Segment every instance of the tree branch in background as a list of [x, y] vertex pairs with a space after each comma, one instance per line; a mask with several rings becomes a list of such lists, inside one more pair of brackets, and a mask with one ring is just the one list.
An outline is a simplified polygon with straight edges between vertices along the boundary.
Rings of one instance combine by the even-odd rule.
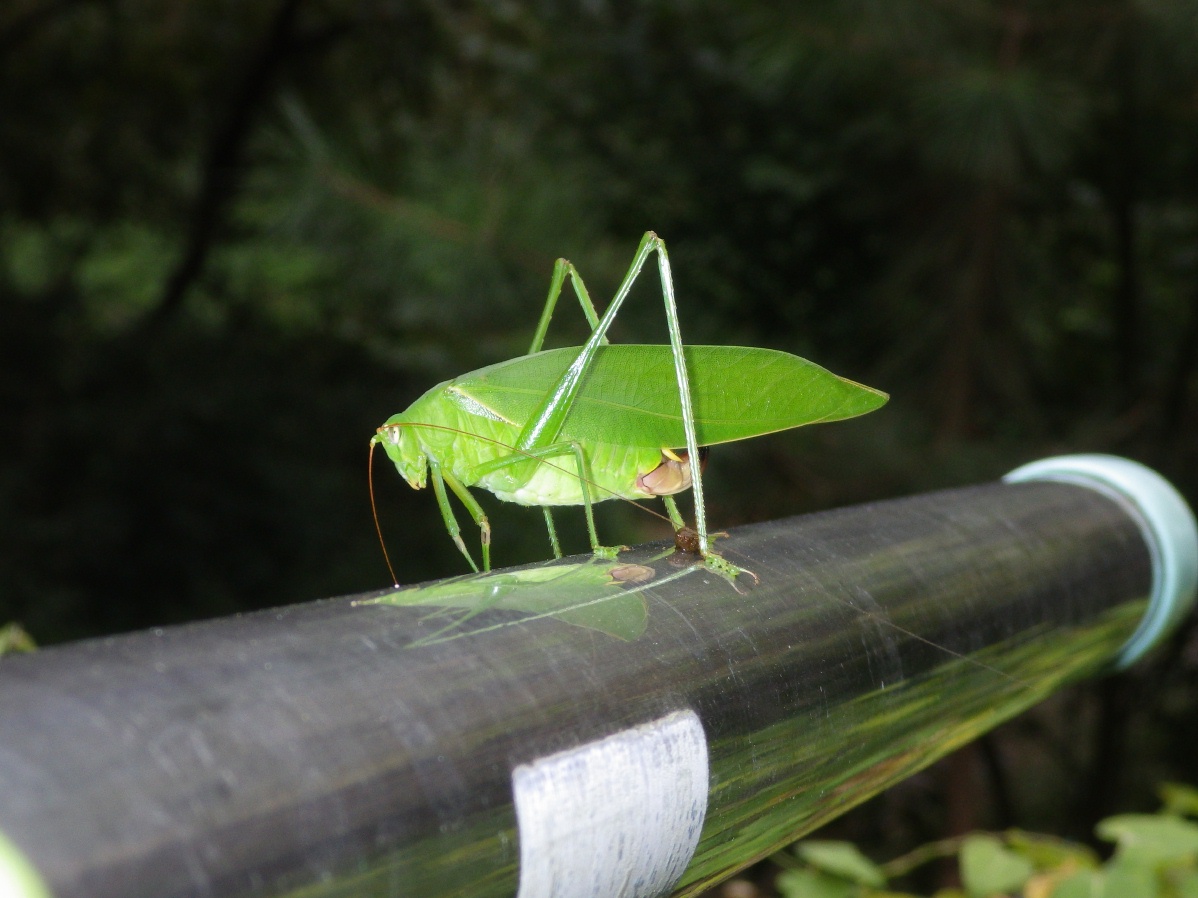
[[264, 41], [251, 61], [224, 119], [216, 129], [205, 151], [200, 190], [193, 212], [183, 254], [167, 281], [159, 305], [146, 317], [143, 329], [153, 331], [167, 324], [181, 308], [188, 291], [201, 272], [222, 225], [227, 207], [238, 186], [244, 151], [256, 116], [267, 93], [275, 72], [293, 48], [296, 40], [295, 23], [302, 0], [283, 0], [274, 16]]

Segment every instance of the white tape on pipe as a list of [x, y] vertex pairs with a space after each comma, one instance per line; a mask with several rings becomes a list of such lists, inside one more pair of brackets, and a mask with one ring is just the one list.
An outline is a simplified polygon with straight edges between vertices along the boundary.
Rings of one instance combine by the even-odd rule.
[[672, 890], [694, 854], [705, 817], [708, 792], [708, 758], [706, 738], [697, 715], [687, 710], [515, 768], [512, 775], [520, 848], [519, 898], [655, 898]]

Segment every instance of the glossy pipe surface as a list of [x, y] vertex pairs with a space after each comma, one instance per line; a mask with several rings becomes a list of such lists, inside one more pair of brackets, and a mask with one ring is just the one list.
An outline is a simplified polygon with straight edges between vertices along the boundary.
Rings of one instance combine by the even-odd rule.
[[[716, 548], [761, 578], [731, 583], [658, 544], [624, 552], [615, 563], [582, 558], [63, 646], [0, 661], [0, 830], [60, 898], [207, 896], [540, 896], [692, 894], [818, 826], [1044, 698], [1065, 683], [1106, 670], [1140, 622], [1153, 580], [1149, 550], [1134, 515], [1118, 501], [1074, 483], [987, 484], [739, 528]], [[577, 838], [614, 838], [618, 887], [580, 884], [575, 860], [536, 873], [535, 866], [563, 858]], [[551, 822], [580, 782], [582, 802], [563, 826]], [[684, 807], [686, 823], [673, 833], [652, 814]]]

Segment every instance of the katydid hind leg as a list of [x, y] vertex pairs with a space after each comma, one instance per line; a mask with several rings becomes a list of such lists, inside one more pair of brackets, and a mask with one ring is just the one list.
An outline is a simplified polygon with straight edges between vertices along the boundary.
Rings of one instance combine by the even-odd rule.
[[[709, 568], [732, 580], [741, 573], [748, 573], [756, 581], [756, 575], [729, 562], [711, 549], [706, 524], [705, 503], [702, 480], [702, 458], [698, 445], [693, 404], [680, 329], [669, 257], [663, 241], [650, 231], [642, 242], [643, 247], [648, 241], [656, 251], [681, 409], [683, 427], [691, 472], [697, 549]], [[672, 520], [677, 514], [676, 506], [671, 513]]]
[[[671, 522], [675, 529], [675, 546], [678, 551], [691, 554], [700, 554], [697, 530], [687, 526], [672, 496], [665, 494], [662, 498], [667, 510]], [[713, 542], [716, 538], [729, 536], [726, 531], [708, 533], [709, 540]]]
[[693, 409], [668, 254], [663, 241], [650, 230], [643, 236], [632, 262], [611, 303], [574, 360], [525, 425], [515, 447], [518, 453], [534, 451], [556, 442], [583, 381], [606, 334], [650, 255], [656, 253], [671, 343], [687, 448], [690, 461], [699, 549], [709, 566], [723, 574], [734, 577], [741, 570], [710, 551], [708, 541], [701, 471]]
[[672, 495], [663, 495], [662, 499], [665, 506], [672, 525], [676, 531], [685, 527], [685, 521], [682, 516]]
[[656, 239], [659, 272], [682, 415], [682, 420], [692, 479], [691, 487], [694, 500], [694, 509], [698, 539], [699, 553], [706, 557], [709, 553], [706, 525], [705, 507], [701, 476], [701, 464], [694, 419], [694, 412], [677, 311], [671, 269], [667, 252], [663, 242]]
[[674, 538], [676, 551], [690, 554], [701, 555], [698, 536], [698, 531], [686, 525], [685, 521], [678, 509], [675, 501], [671, 495], [664, 495], [662, 498], [667, 510], [670, 521], [675, 531]]

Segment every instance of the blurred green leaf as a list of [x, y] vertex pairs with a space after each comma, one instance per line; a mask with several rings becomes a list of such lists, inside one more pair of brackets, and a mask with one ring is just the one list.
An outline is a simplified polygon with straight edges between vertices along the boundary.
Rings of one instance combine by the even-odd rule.
[[1094, 851], [1087, 846], [1067, 841], [1056, 837], [1016, 830], [1010, 830], [1003, 834], [1009, 848], [1029, 860], [1037, 870], [1054, 870], [1070, 866], [1087, 867], [1097, 867], [1100, 861]]
[[1020, 888], [1033, 872], [1033, 866], [1027, 859], [1005, 847], [999, 839], [989, 835], [977, 835], [966, 838], [960, 853], [960, 867], [963, 884], [973, 898], [983, 898], [998, 893], [1004, 893]]
[[1174, 783], [1164, 783], [1157, 789], [1163, 804], [1163, 813], [1189, 817], [1198, 817], [1198, 789], [1184, 784]]
[[0, 626], [0, 655], [32, 652], [37, 649], [36, 641], [18, 624], [13, 621]]
[[97, 330], [102, 333], [123, 330], [152, 309], [158, 300], [176, 252], [169, 237], [148, 222], [124, 221], [112, 225], [98, 232], [92, 244], [79, 261], [77, 275], [80, 286], [87, 294], [87, 308]]
[[1105, 894], [1112, 897], [1131, 898], [1162, 898], [1164, 895], [1160, 880], [1154, 867], [1139, 860], [1116, 858], [1105, 867]]
[[1165, 898], [1152, 869], [1138, 864], [1119, 864], [1100, 870], [1088, 870], [1075, 873], [1059, 883], [1051, 893], [1051, 898]]
[[1117, 843], [1117, 858], [1145, 864], [1158, 864], [1192, 862], [1198, 857], [1198, 824], [1185, 820], [1164, 816], [1128, 814], [1108, 818], [1097, 824], [1096, 831], [1099, 838]]
[[1077, 872], [1067, 877], [1056, 885], [1051, 892], [1051, 898], [1115, 898], [1115, 896], [1107, 893], [1105, 872], [1086, 870]]
[[1167, 871], [1166, 878], [1173, 893], [1172, 898], [1198, 898], [1198, 871], [1191, 869]]
[[857, 898], [861, 893], [861, 886], [838, 876], [834, 876], [817, 870], [788, 870], [780, 874], [776, 881], [776, 887], [784, 898]]
[[886, 878], [881, 869], [868, 858], [851, 842], [809, 840], [798, 843], [795, 849], [802, 860], [818, 869], [857, 883], [879, 889], [886, 885]]

